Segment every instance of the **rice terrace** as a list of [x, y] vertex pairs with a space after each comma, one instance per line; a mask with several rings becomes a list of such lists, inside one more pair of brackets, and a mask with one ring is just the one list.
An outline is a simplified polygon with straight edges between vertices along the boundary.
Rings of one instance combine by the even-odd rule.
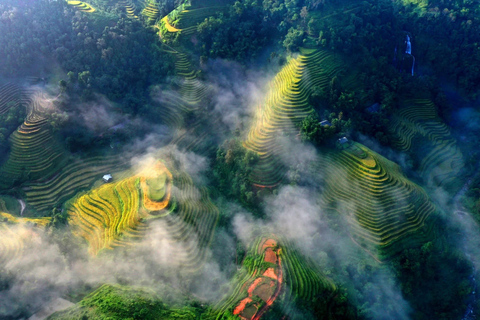
[[287, 320], [291, 319], [370, 320], [476, 319], [480, 311], [479, 287], [480, 257], [480, 103], [480, 7], [477, 1], [457, 0], [335, 0], [148, 0], [26, 1], [4, 0], [0, 4], [0, 214], [0, 319], [64, 320], [109, 319]]

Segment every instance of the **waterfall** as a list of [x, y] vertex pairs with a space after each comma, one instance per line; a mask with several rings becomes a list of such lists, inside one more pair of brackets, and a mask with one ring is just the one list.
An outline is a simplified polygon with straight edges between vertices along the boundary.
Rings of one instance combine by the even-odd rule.
[[411, 55], [411, 43], [410, 38], [407, 34], [406, 46], [406, 50], [405, 53]]
[[413, 59], [411, 71], [412, 77], [414, 74], [415, 57], [412, 54], [412, 50], [411, 43], [409, 35], [407, 35], [406, 38], [406, 48], [405, 53], [411, 56], [412, 56]]

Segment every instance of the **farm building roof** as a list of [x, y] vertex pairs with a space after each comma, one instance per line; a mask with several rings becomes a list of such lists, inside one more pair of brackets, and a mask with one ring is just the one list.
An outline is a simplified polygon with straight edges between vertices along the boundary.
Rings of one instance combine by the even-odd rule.
[[338, 139], [338, 142], [341, 144], [347, 143], [348, 141], [349, 140], [345, 137], [341, 137], [343, 138]]

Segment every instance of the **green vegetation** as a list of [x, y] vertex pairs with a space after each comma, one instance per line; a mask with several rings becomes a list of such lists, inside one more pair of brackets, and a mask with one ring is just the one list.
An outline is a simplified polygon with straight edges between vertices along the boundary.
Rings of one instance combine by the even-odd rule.
[[138, 288], [116, 285], [105, 284], [86, 297], [75, 306], [64, 311], [58, 312], [49, 317], [48, 320], [75, 319], [107, 319], [111, 320], [130, 319], [134, 320], [147, 319], [197, 319], [198, 312], [194, 307], [172, 308], [163, 303], [156, 293], [148, 288]]
[[253, 152], [244, 148], [238, 138], [225, 142], [223, 146], [218, 149], [216, 159], [214, 170], [214, 175], [220, 192], [224, 193], [228, 198], [240, 200], [240, 202], [251, 209], [258, 205], [258, 199], [256, 199], [256, 193], [249, 180], [249, 177], [258, 160], [258, 156]]

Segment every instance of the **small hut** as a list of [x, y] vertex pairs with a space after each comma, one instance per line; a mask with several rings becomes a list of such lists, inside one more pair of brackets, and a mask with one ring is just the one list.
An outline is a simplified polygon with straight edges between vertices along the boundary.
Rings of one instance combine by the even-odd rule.
[[348, 142], [349, 140], [345, 137], [341, 137], [343, 138], [338, 139], [338, 143], [342, 145]]
[[113, 179], [113, 178], [111, 174], [107, 174], [103, 176], [103, 181], [106, 183], [108, 183], [112, 181]]
[[331, 124], [328, 120], [324, 120], [320, 122], [320, 125], [323, 126], [331, 126]]

